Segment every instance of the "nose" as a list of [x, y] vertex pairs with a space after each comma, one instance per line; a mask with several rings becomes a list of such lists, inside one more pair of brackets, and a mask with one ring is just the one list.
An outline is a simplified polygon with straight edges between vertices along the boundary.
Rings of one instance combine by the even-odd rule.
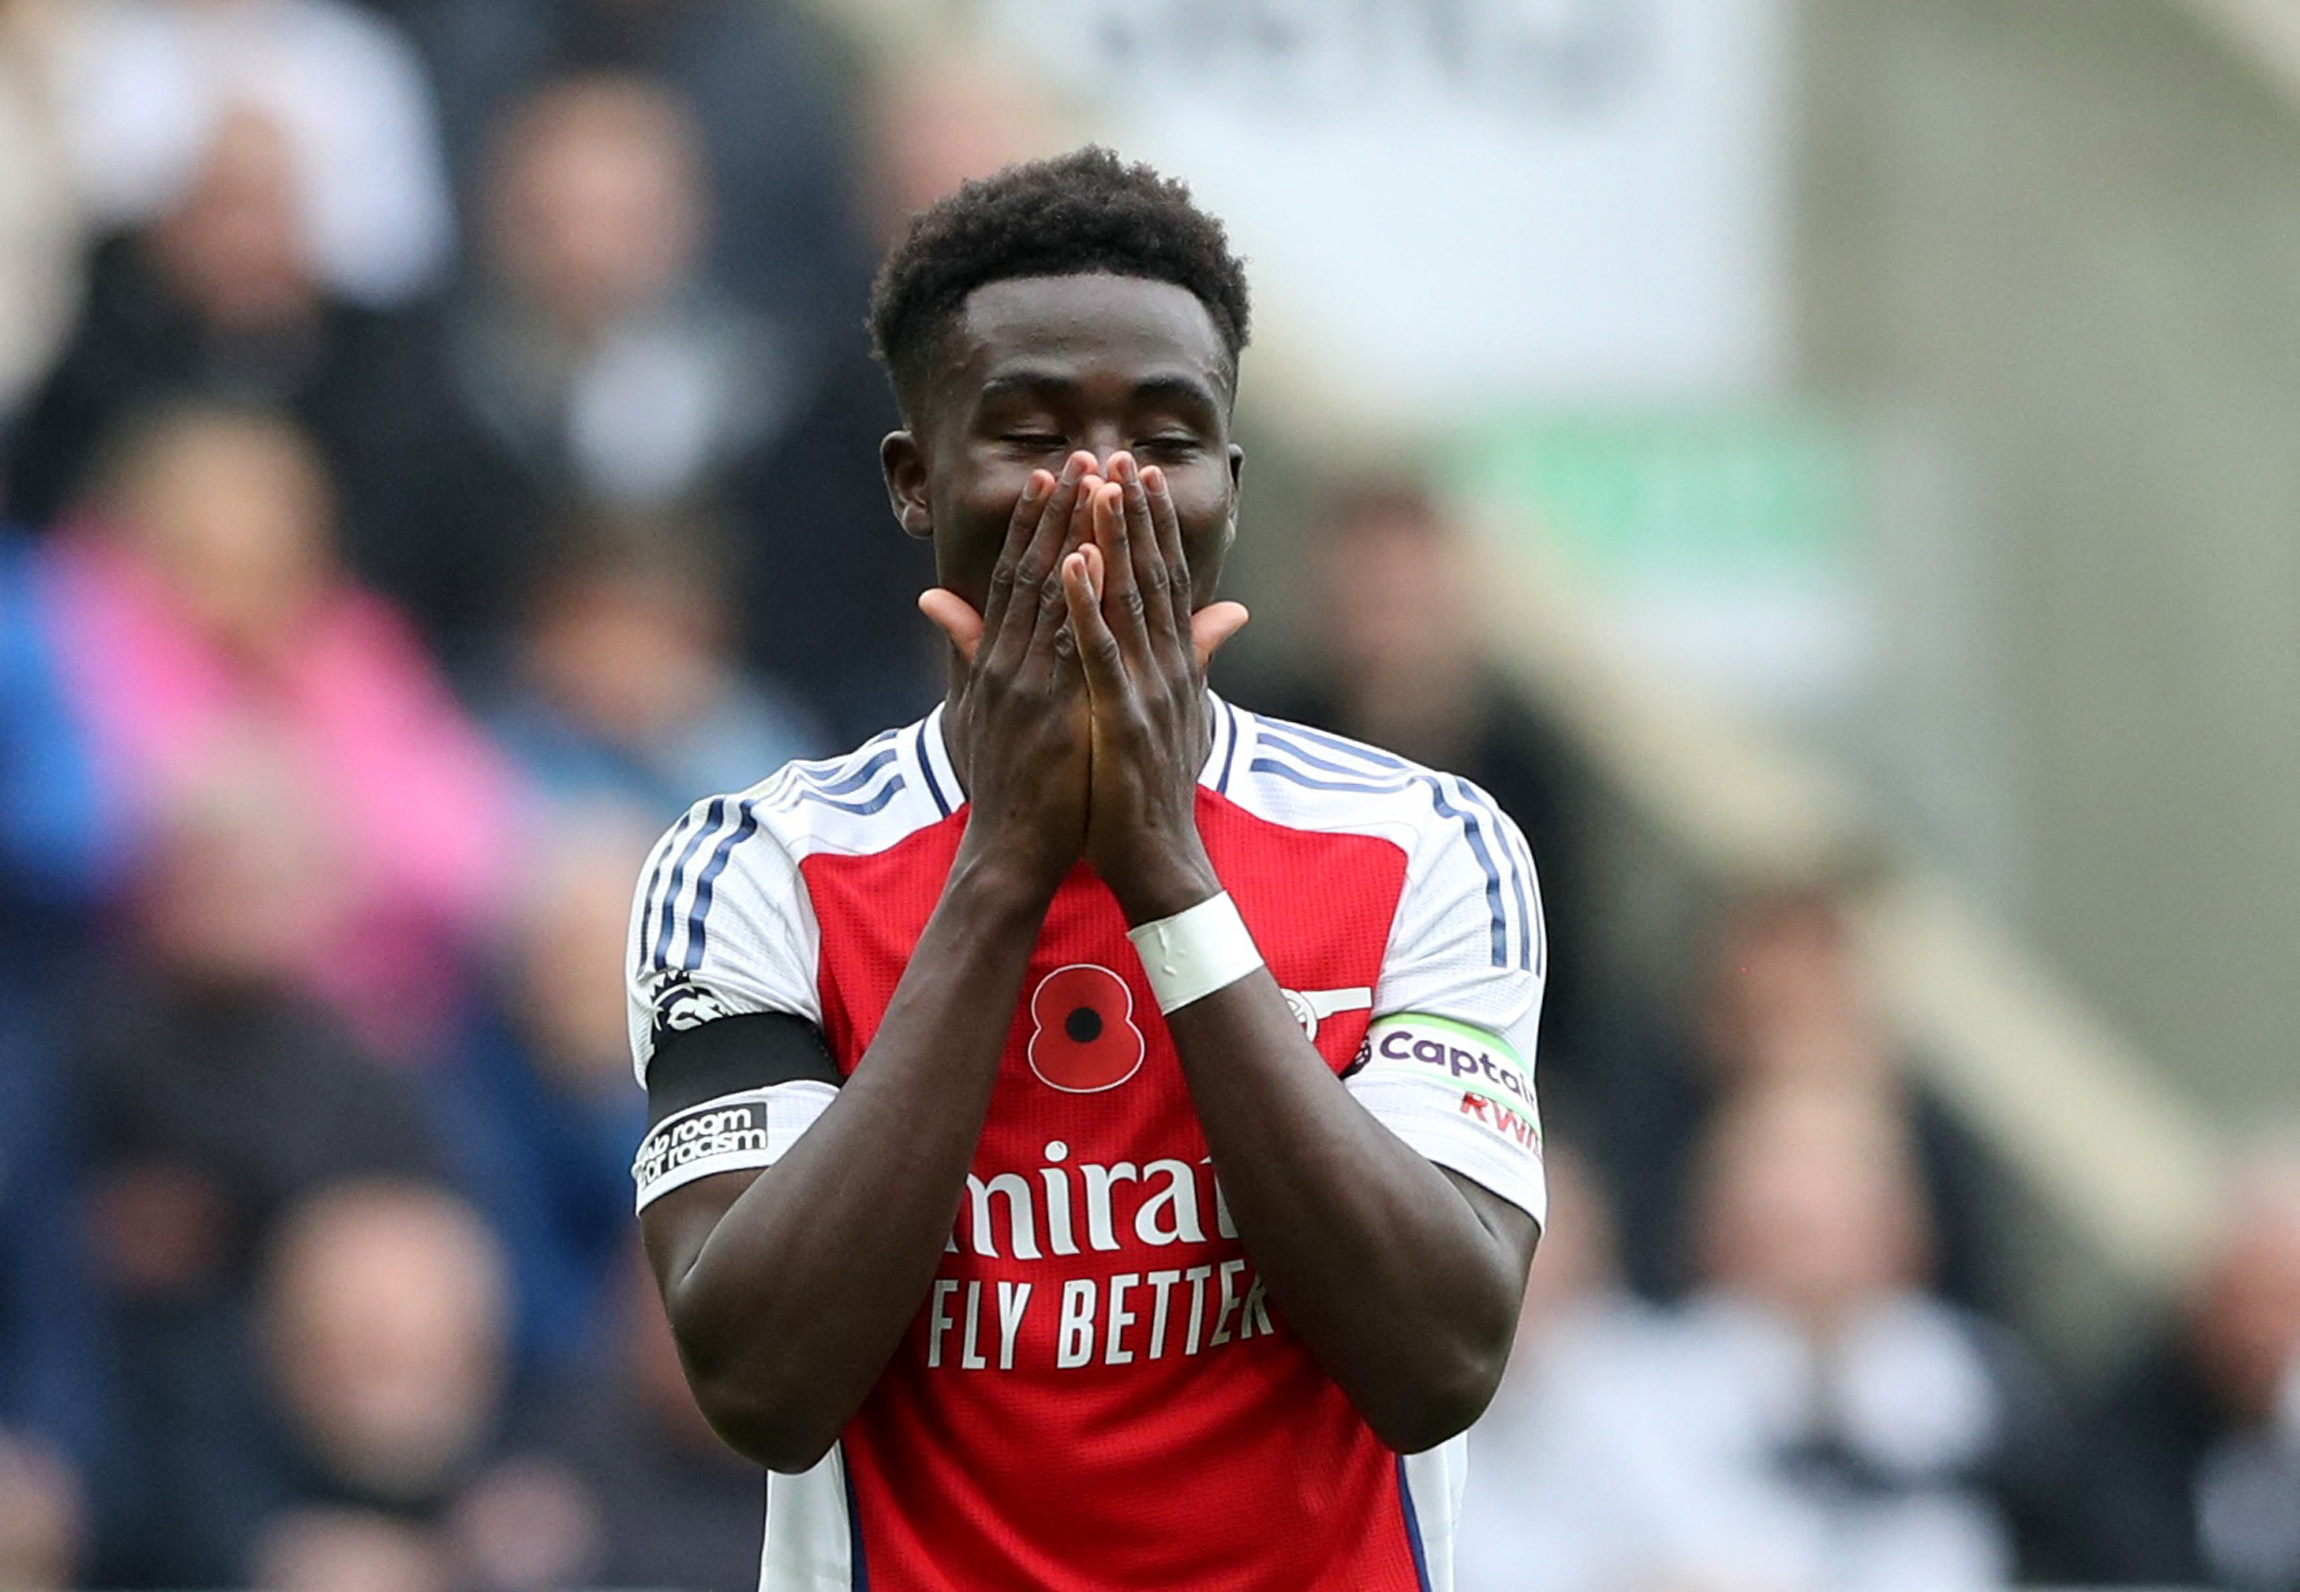
[[1113, 459], [1119, 452], [1124, 451], [1126, 439], [1124, 434], [1117, 426], [1110, 424], [1096, 424], [1080, 440], [1079, 445], [1092, 453], [1098, 462], [1098, 473], [1108, 480]]

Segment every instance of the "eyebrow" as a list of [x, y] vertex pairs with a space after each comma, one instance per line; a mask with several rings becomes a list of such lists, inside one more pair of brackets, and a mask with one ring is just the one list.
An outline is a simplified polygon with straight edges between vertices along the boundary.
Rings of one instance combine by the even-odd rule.
[[[1152, 376], [1134, 384], [1130, 395], [1133, 399], [1203, 410], [1212, 415], [1222, 411], [1221, 397], [1201, 380], [1179, 374]], [[1016, 396], [1069, 395], [1077, 393], [1080, 383], [1070, 375], [1054, 371], [1023, 369], [988, 378], [980, 392], [984, 401]]]

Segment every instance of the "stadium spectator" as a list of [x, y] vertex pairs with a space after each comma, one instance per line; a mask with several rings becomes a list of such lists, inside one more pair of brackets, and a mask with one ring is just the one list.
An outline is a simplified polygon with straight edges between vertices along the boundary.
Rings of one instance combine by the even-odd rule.
[[310, 1508], [296, 1511], [267, 1532], [258, 1553], [251, 1584], [278, 1592], [457, 1592], [450, 1559], [435, 1533], [370, 1510]]
[[503, 1403], [508, 1366], [504, 1348], [509, 1302], [503, 1255], [474, 1212], [450, 1197], [421, 1185], [343, 1184], [315, 1195], [285, 1221], [268, 1261], [265, 1331], [274, 1392], [318, 1491], [340, 1493], [342, 1502], [398, 1508], [441, 1498], [484, 1452]]
[[732, 651], [734, 606], [704, 524], [683, 516], [626, 516], [591, 526], [543, 577], [519, 637], [513, 685], [486, 719], [497, 738], [545, 794], [562, 800], [627, 802], [656, 824], [668, 824], [702, 792], [746, 788], [794, 758], [824, 754], [831, 744], [800, 703], [746, 669]]
[[1906, 1126], [1883, 1093], [1853, 1085], [1804, 1081], [1751, 1087], [1724, 1106], [1700, 1147], [1692, 1212], [1703, 1286], [1682, 1308], [1668, 1423], [1674, 1461], [1693, 1482], [1679, 1497], [1690, 1575], [1708, 1583], [1849, 1589], [1896, 1586], [1971, 1587], [2069, 1575], [2072, 1562], [2069, 1435], [2041, 1375], [2010, 1335], [1937, 1299], [1927, 1288], [1929, 1235]]
[[189, 396], [270, 406], [297, 416], [340, 468], [362, 423], [359, 405], [394, 332], [392, 319], [332, 295], [316, 275], [295, 221], [294, 150], [277, 124], [251, 111], [221, 116], [180, 198], [145, 228], [108, 237], [91, 255], [82, 313], [59, 357], [30, 398], [8, 448], [7, 496], [13, 512], [30, 525], [47, 525], [81, 488], [103, 441], [139, 411]]
[[[420, 1182], [362, 1181], [320, 1191], [286, 1219], [269, 1256], [261, 1331], [279, 1438], [266, 1507], [251, 1538], [250, 1561], [307, 1586], [378, 1584], [399, 1587], [487, 1585], [463, 1553], [457, 1518], [488, 1479], [513, 1403], [508, 1346], [510, 1282], [500, 1245], [468, 1205]], [[535, 1586], [565, 1586], [582, 1543], [572, 1539], [488, 1544], [503, 1559], [544, 1564]], [[553, 1537], [559, 1522], [498, 1515], [498, 1528]]]
[[2106, 1580], [2261, 1590], [2300, 1588], [2300, 1327], [2300, 1159], [2285, 1155], [2261, 1160], [2236, 1181], [2205, 1263], [2190, 1288], [2181, 1320], [2114, 1387], [2094, 1420], [2091, 1535], [2101, 1551], [2096, 1573]]
[[[70, 1584], [83, 1546], [85, 1481], [103, 1456], [107, 1436], [102, 1321], [78, 1238], [78, 1134], [58, 1076], [51, 1032], [44, 1026], [30, 1034], [8, 1032], [0, 1038], [0, 1587], [52, 1587]], [[12, 1005], [0, 1014], [12, 1027], [18, 1014]]]
[[[799, 686], [829, 724], [835, 744], [853, 745], [883, 726], [923, 715], [939, 693], [943, 654], [932, 629], [920, 621], [914, 600], [935, 578], [928, 545], [898, 532], [878, 459], [878, 440], [903, 424], [884, 376], [858, 340], [853, 348], [832, 350], [793, 422], [745, 484], [742, 531], [751, 552], [741, 563], [744, 652], [764, 672]], [[880, 252], [896, 244], [913, 215], [966, 181], [1043, 150], [1045, 110], [1035, 99], [972, 61], [939, 54], [932, 66], [889, 76], [866, 95], [860, 211]]]
[[851, 216], [852, 142], [845, 82], [852, 76], [837, 34], [792, 0], [488, 0], [401, 0], [398, 8], [431, 62], [448, 142], [470, 210], [486, 210], [485, 138], [499, 111], [557, 77], [594, 73], [630, 74], [660, 83], [693, 111], [716, 226], [707, 242], [706, 268], [713, 282], [806, 338], [810, 356], [833, 344], [860, 353], [859, 329], [870, 265]]
[[0, 1586], [34, 1591], [71, 1585], [84, 1527], [78, 1478], [70, 1467], [43, 1444], [0, 1429]]
[[432, 1137], [411, 1080], [372, 1057], [341, 1023], [296, 991], [326, 852], [289, 784], [239, 764], [204, 789], [182, 792], [147, 860], [134, 905], [133, 959], [124, 970], [80, 977], [92, 986], [75, 1034], [74, 1079], [90, 1119], [98, 1230], [114, 1290], [131, 1298], [243, 1292], [260, 1236], [289, 1202], [315, 1186], [359, 1170], [430, 1171], [437, 1166]]
[[1709, 1119], [1743, 1090], [1783, 1081], [1840, 1084], [1882, 1092], [1909, 1121], [1925, 1204], [1933, 1278], [1947, 1298], [1988, 1309], [2000, 1294], [1991, 1235], [1998, 1172], [1977, 1138], [1910, 1069], [1870, 995], [1842, 902], [1829, 890], [1799, 887], [1752, 893], [1721, 912], [1708, 944], [1695, 1015], [1682, 1037], [1629, 1027], [1615, 1046], [1599, 1097], [1603, 1157], [1620, 1217], [1625, 1267], [1636, 1286], [1656, 1298], [1684, 1291], [1696, 1270], [1686, 1203], [1695, 1145]]
[[73, 977], [73, 1083], [88, 1124], [90, 1206], [81, 1224], [94, 1234], [118, 1337], [113, 1386], [119, 1431], [104, 1471], [98, 1574], [109, 1584], [221, 1585], [240, 1572], [238, 1538], [261, 1499], [261, 1400], [246, 1376], [248, 1307], [258, 1251], [279, 1215], [312, 1190], [352, 1174], [428, 1174], [441, 1164], [418, 1093], [407, 1073], [372, 1060], [338, 1020], [295, 993], [321, 852], [291, 790], [253, 765], [233, 765], [164, 815], [136, 896], [131, 954]]
[[620, 964], [630, 908], [630, 878], [647, 848], [655, 815], [595, 805], [556, 813], [528, 848], [524, 890], [488, 1001], [432, 1094], [444, 1137], [455, 1147], [466, 1184], [507, 1248], [514, 1291], [516, 1334], [526, 1363], [562, 1372], [604, 1360], [610, 1298], [631, 1233], [631, 1159], [645, 1126], [644, 1102], [630, 1084], [626, 1004], [611, 974]]
[[[1454, 771], [1482, 788], [1519, 824], [1539, 860], [1544, 920], [1583, 923], [1577, 881], [1584, 845], [1575, 808], [1577, 768], [1558, 737], [1485, 657], [1469, 600], [1475, 578], [1474, 549], [1442, 505], [1417, 482], [1378, 476], [1336, 493], [1320, 514], [1311, 547], [1316, 614], [1308, 629], [1314, 684], [1283, 686], [1248, 699], [1254, 706], [1389, 748], [1427, 766]], [[1544, 1104], [1553, 1122], [1579, 1116], [1594, 1012], [1585, 990], [1584, 937], [1552, 945], [1541, 1018]]]
[[72, 318], [81, 290], [79, 270], [85, 220], [67, 161], [47, 67], [63, 21], [58, 0], [20, 0], [0, 8], [0, 148], [9, 152], [0, 165], [0, 429], [51, 361]]
[[2072, 1572], [2066, 1429], [2038, 1373], [2008, 1334], [1940, 1302], [1925, 1288], [1927, 1240], [1904, 1129], [1886, 1096], [1838, 1080], [1755, 1085], [1726, 1104], [1700, 1149], [1695, 1209], [1702, 1291], [1668, 1314], [1634, 1301], [1612, 1270], [1603, 1194], [1570, 1154], [1551, 1156], [1552, 1217], [1509, 1379], [1474, 1437], [1460, 1561], [1462, 1592], [1588, 1592], [1631, 1586], [1836, 1592], [1892, 1587], [1980, 1587]]
[[1493, 1405], [1472, 1432], [1469, 1474], [1455, 1559], [1458, 1592], [1584, 1592], [1673, 1584], [1702, 1562], [1685, 1513], [1684, 1477], [1675, 1465], [1674, 1346], [1665, 1317], [1627, 1290], [1617, 1272], [1611, 1220], [1601, 1184], [1576, 1153], [1552, 1140], [1547, 1152], [1551, 1215], [1530, 1284], [1509, 1371]]
[[77, 185], [99, 227], [137, 227], [170, 209], [188, 187], [219, 127], [236, 110], [254, 110], [280, 127], [294, 151], [295, 207], [304, 252], [333, 290], [364, 303], [401, 302], [433, 285], [449, 264], [454, 226], [434, 114], [420, 59], [397, 27], [371, 10], [342, 0], [78, 0], [55, 10], [48, 93], [56, 108]]
[[548, 1396], [527, 1401], [531, 1415], [512, 1451], [518, 1457], [506, 1468], [532, 1488], [551, 1477], [575, 1499], [591, 1524], [595, 1555], [586, 1566], [592, 1586], [746, 1588], [758, 1579], [763, 1473], [731, 1452], [708, 1426], [688, 1391], [673, 1340], [635, 1244], [627, 1241], [619, 1252], [613, 1335], [595, 1370], [553, 1382]]
[[560, 80], [512, 108], [492, 147], [480, 231], [484, 268], [395, 371], [370, 438], [376, 449], [361, 479], [371, 513], [359, 517], [357, 561], [416, 614], [459, 672], [482, 677], [550, 558], [552, 530], [594, 504], [626, 510], [707, 504], [787, 421], [800, 389], [800, 366], [785, 330], [715, 291], [696, 272], [711, 219], [694, 122], [676, 96], [639, 78], [598, 76]]
[[871, 236], [882, 249], [895, 243], [915, 216], [969, 181], [987, 176], [1016, 161], [1049, 153], [1060, 146], [1050, 105], [1019, 90], [1018, 73], [957, 50], [945, 50], [930, 59], [889, 71], [872, 84], [863, 101], [866, 114], [862, 142], [867, 153], [861, 209]]
[[454, 704], [394, 612], [345, 578], [332, 559], [329, 480], [308, 446], [289, 425], [258, 415], [194, 406], [167, 413], [126, 438], [90, 512], [49, 546], [69, 692], [119, 797], [148, 818], [184, 788], [236, 762], [273, 767], [295, 790], [287, 808], [309, 820], [325, 856], [299, 947], [303, 986], [345, 1014], [368, 1041], [396, 1055], [422, 1055], [455, 1009], [459, 956], [493, 900], [510, 789], [507, 771]]
[[[54, 560], [30, 540], [0, 524], [0, 909], [0, 962], [17, 969], [41, 965], [63, 926], [80, 919], [117, 884], [123, 869], [124, 806], [100, 770], [87, 725], [77, 710], [66, 675], [67, 623]], [[0, 972], [0, 990], [30, 988]]]
[[875, 456], [878, 440], [901, 424], [882, 374], [859, 354], [831, 362], [781, 438], [744, 481], [731, 516], [742, 556], [731, 562], [739, 614], [736, 640], [749, 665], [768, 678], [788, 682], [826, 726], [833, 745], [853, 744], [885, 724], [918, 716], [932, 703], [943, 658], [934, 631], [919, 616], [915, 600], [935, 579], [928, 546], [900, 533]]
[[78, 1223], [84, 1144], [67, 1074], [66, 1042], [73, 1004], [57, 991], [85, 961], [93, 908], [117, 882], [117, 815], [103, 799], [83, 728], [66, 697], [43, 562], [30, 542], [0, 529], [0, 1586], [62, 1585], [76, 1560], [82, 1493], [107, 1441], [103, 1316]]

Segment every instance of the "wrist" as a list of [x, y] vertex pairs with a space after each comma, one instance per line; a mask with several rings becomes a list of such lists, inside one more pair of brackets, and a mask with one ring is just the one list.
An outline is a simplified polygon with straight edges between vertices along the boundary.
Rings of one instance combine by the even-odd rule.
[[1166, 853], [1154, 867], [1128, 871], [1122, 880], [1107, 880], [1130, 928], [1172, 917], [1221, 893], [1224, 887], [1202, 848], [1192, 847], [1193, 855], [1178, 857]]
[[1011, 917], [1035, 925], [1041, 923], [1064, 871], [1033, 863], [1010, 848], [977, 847], [962, 841], [945, 884], [944, 899], [958, 901], [987, 914], [992, 922]]
[[1149, 922], [1128, 930], [1162, 1014], [1169, 1015], [1264, 968], [1263, 959], [1233, 900], [1224, 891], [1173, 916]]

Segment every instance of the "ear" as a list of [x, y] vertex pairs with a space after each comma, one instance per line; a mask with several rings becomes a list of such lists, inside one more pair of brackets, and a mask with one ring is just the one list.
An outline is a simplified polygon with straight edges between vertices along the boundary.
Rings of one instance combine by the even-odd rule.
[[909, 430], [898, 430], [887, 435], [881, 443], [881, 463], [892, 509], [905, 534], [922, 539], [932, 538], [933, 522], [929, 498], [929, 473], [922, 448]]
[[1243, 448], [1233, 443], [1227, 451], [1230, 480], [1230, 488], [1225, 545], [1234, 540], [1239, 520], [1244, 456]]

